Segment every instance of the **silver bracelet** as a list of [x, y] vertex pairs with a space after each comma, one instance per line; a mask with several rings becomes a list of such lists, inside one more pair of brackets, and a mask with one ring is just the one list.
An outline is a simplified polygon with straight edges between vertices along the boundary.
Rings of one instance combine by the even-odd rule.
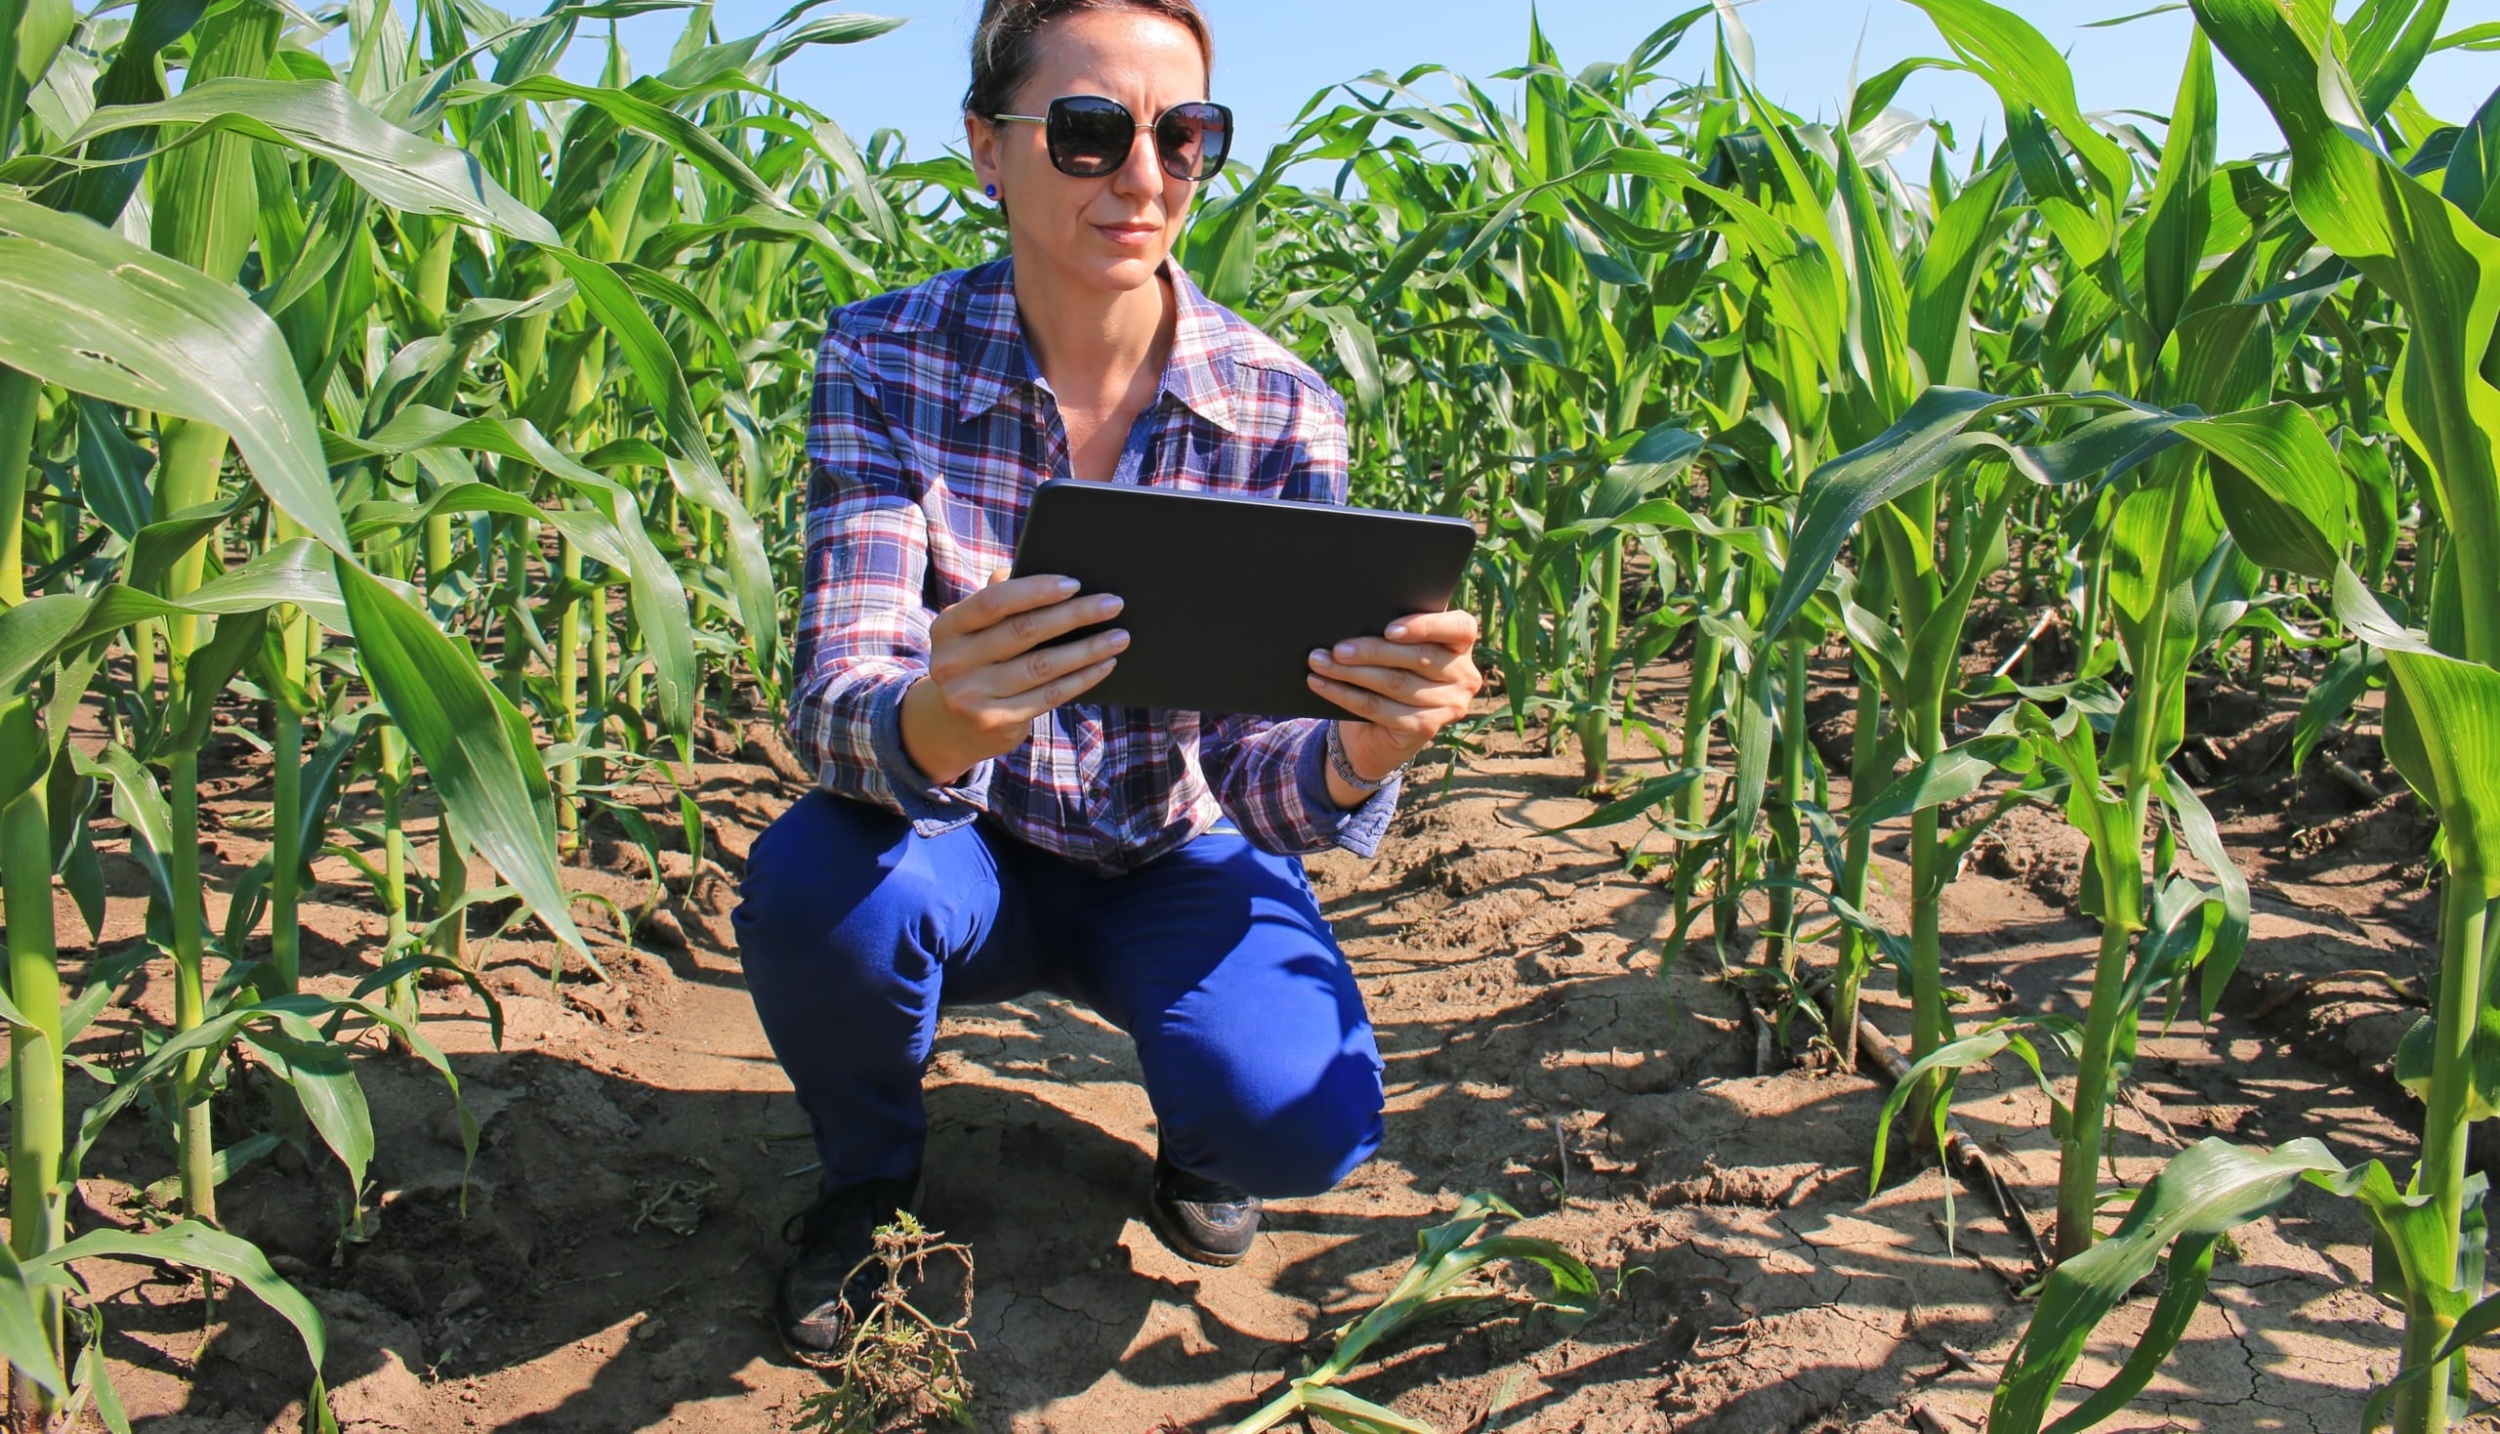
[[1348, 786], [1366, 794], [1377, 793], [1404, 771], [1408, 763], [1402, 762], [1378, 780], [1367, 780], [1356, 772], [1344, 747], [1341, 722], [1331, 720], [1326, 737], [1326, 752], [1331, 771]]

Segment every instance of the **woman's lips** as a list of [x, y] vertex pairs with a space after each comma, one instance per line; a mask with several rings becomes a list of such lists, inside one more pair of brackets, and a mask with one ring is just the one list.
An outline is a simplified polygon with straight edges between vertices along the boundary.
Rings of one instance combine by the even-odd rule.
[[1161, 232], [1159, 226], [1143, 225], [1117, 225], [1095, 224], [1095, 229], [1111, 243], [1125, 247], [1144, 247]]

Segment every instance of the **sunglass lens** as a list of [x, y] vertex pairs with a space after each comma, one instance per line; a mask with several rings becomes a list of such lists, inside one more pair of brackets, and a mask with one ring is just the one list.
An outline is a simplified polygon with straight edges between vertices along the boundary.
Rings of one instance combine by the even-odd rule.
[[1190, 103], [1174, 107], [1162, 116], [1156, 136], [1166, 170], [1178, 178], [1197, 180], [1210, 177], [1220, 169], [1228, 152], [1231, 133], [1231, 115], [1223, 106], [1210, 103]]
[[1055, 166], [1074, 177], [1097, 177], [1115, 171], [1125, 159], [1135, 140], [1135, 122], [1127, 108], [1104, 97], [1080, 96], [1055, 99], [1049, 109], [1047, 133], [1050, 154]]

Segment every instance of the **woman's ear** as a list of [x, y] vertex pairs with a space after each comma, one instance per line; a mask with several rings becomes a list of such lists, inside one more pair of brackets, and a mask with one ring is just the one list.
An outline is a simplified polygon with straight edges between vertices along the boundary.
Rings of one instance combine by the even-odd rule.
[[965, 117], [968, 152], [978, 181], [992, 198], [996, 198], [1001, 182], [999, 159], [999, 127], [995, 122], [967, 111]]

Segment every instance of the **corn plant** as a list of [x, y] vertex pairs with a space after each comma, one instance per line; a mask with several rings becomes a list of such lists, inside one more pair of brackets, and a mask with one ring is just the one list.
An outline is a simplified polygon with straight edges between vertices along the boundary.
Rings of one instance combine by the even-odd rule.
[[[2373, 1409], [2407, 1432], [2445, 1429], [2464, 1374], [2458, 1351], [2493, 1326], [2484, 1286], [2481, 1180], [2464, 1171], [2466, 1127], [2492, 1110], [2482, 1074], [2492, 936], [2494, 798], [2489, 779], [2500, 701], [2488, 585], [2459, 580], [2491, 555], [2500, 491], [2492, 456], [2500, 430], [2500, 402], [2484, 369], [2500, 298], [2487, 137], [2500, 121], [2500, 101], [2488, 102], [2450, 147], [2436, 188], [2405, 168], [2389, 147], [2412, 148], [2428, 129], [2404, 86], [2436, 33], [2441, 6], [2369, 6], [2341, 26], [2323, 3], [2281, 8], [2207, 1], [2196, 6], [2200, 28], [2261, 94], [2292, 143], [2290, 204], [2317, 239], [2400, 308], [2408, 325], [2387, 396], [2387, 415], [2424, 467], [2445, 541], [2429, 596], [2427, 634], [2401, 626], [2350, 565], [2333, 567], [2335, 614], [2389, 669], [2386, 743], [2399, 768], [2441, 822], [2443, 845], [2439, 985], [2432, 1014], [2406, 1039], [2396, 1069], [2426, 1102], [2422, 1155], [2403, 1188], [2376, 1161], [2350, 1172], [2304, 1142], [2263, 1157], [2212, 1142], [2176, 1159], [2136, 1200], [2106, 1260], [2071, 1261], [2043, 1294], [2042, 1309], [1998, 1392], [1991, 1429], [2034, 1430], [2087, 1332], [2115, 1302], [2122, 1279], [2170, 1245], [2174, 1290], [2118, 1381], [2058, 1424], [2078, 1429], [2114, 1411], [2145, 1382], [2180, 1334], [2220, 1229], [2274, 1207], [2300, 1175], [2361, 1200], [2380, 1232], [2375, 1286], [2406, 1315], [2405, 1369]], [[2378, 483], [2363, 482], [2355, 508], [2379, 511]]]
[[[374, 1026], [458, 1085], [419, 1025], [418, 974], [466, 978], [469, 909], [504, 896], [568, 948], [589, 954], [556, 865], [589, 813], [632, 810], [608, 795], [618, 774], [674, 782], [707, 690], [784, 688], [779, 581], [758, 514], [788, 519], [810, 341], [787, 318], [866, 291], [858, 247], [887, 243], [893, 274], [955, 262], [982, 240], [956, 207], [961, 165], [906, 166], [889, 143], [864, 154], [819, 114], [769, 95], [772, 68], [803, 46], [868, 39], [894, 22], [793, 13], [764, 34], [722, 41], [700, 9], [662, 75], [633, 81], [612, 41], [604, 84], [566, 82], [553, 69], [592, 7], [559, 3], [526, 20], [478, 7], [355, 5], [324, 22], [250, 0], [216, 9], [145, 0], [122, 25], [45, 4], [0, 12], [0, 635], [0, 886], [5, 886], [12, 1041], [11, 1280], [0, 1336], [37, 1404], [114, 1409], [92, 1335], [74, 1362], [67, 1259], [93, 1253], [159, 1257], [236, 1277], [299, 1321], [318, 1368], [319, 1318], [215, 1223], [217, 1182], [262, 1135], [220, 1152], [211, 1108], [232, 1061], [279, 1081], [281, 1123], [329, 1147], [359, 1204], [373, 1137], [345, 1044]], [[200, 877], [199, 768], [207, 738], [238, 701], [266, 711], [271, 847], [212, 930]], [[64, 1197], [87, 1150], [133, 1104], [174, 1124], [184, 1221], [144, 1237], [68, 1231]], [[344, 997], [304, 992], [297, 915], [308, 860], [326, 849], [368, 867], [390, 930], [369, 974]], [[88, 824], [107, 795], [152, 886], [148, 941], [65, 992], [51, 912], [54, 871], [96, 926], [103, 896]], [[105, 1089], [68, 1129], [63, 1054], [148, 958], [170, 968], [175, 1017]], [[341, 789], [370, 776], [381, 804], [373, 828], [338, 821]], [[421, 797], [442, 812], [428, 872], [407, 824]], [[82, 708], [105, 720], [101, 752], [67, 740]], [[681, 795], [690, 846], [700, 817]]]
[[1464, 1199], [1448, 1221], [1417, 1232], [1417, 1256], [1403, 1277], [1376, 1305], [1338, 1331], [1329, 1357], [1227, 1432], [1231, 1434], [1259, 1434], [1300, 1416], [1352, 1434], [1434, 1434], [1432, 1428], [1341, 1388], [1367, 1351], [1405, 1330], [1438, 1318], [1479, 1318], [1515, 1298], [1484, 1278], [1490, 1266], [1517, 1261], [1542, 1270], [1552, 1285], [1553, 1298], [1531, 1302], [1532, 1308], [1551, 1308], [1565, 1321], [1581, 1321], [1597, 1312], [1601, 1296], [1595, 1275], [1580, 1258], [1553, 1241], [1519, 1235], [1482, 1233], [1495, 1215], [1518, 1218], [1518, 1213], [1496, 1196], [1479, 1192]]

